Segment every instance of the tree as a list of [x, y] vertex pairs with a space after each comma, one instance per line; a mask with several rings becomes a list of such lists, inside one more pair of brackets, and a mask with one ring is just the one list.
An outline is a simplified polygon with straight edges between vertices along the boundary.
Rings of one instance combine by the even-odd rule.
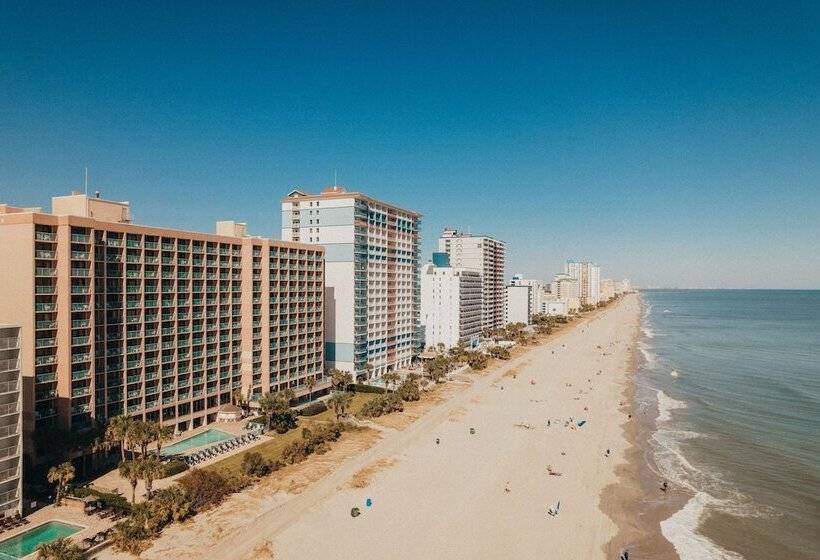
[[265, 393], [258, 401], [262, 414], [266, 417], [266, 424], [268, 428], [273, 428], [279, 433], [284, 433], [296, 426], [296, 415], [290, 407], [290, 402], [294, 397], [294, 392], [290, 389], [273, 393]]
[[367, 373], [367, 379], [373, 378], [372, 377], [373, 372], [374, 368], [373, 365], [368, 362], [368, 363], [365, 364], [365, 369]]
[[55, 467], [51, 467], [47, 474], [47, 481], [56, 485], [55, 504], [59, 506], [65, 491], [66, 487], [75, 477], [75, 467], [69, 462], [65, 462]]
[[118, 469], [121, 477], [128, 480], [132, 489], [132, 494], [131, 503], [135, 504], [135, 495], [137, 483], [141, 477], [141, 471], [139, 462], [134, 460], [126, 461], [120, 464]]
[[308, 401], [312, 400], [312, 392], [316, 385], [317, 381], [315, 375], [310, 375], [306, 380], [306, 384], [308, 391]]
[[159, 490], [155, 493], [152, 501], [157, 507], [160, 513], [173, 521], [178, 522], [184, 519], [190, 515], [192, 510], [192, 505], [190, 500], [179, 486], [174, 485], [168, 488]]
[[128, 431], [128, 439], [131, 444], [140, 447], [141, 457], [147, 457], [147, 447], [155, 441], [153, 422], [133, 421]]
[[120, 445], [121, 451], [121, 461], [125, 462], [126, 458], [125, 454], [129, 435], [130, 428], [134, 421], [130, 417], [123, 415], [110, 418], [105, 434], [105, 438], [114, 445]]
[[150, 500], [152, 496], [153, 482], [163, 476], [165, 472], [162, 464], [156, 457], [148, 457], [138, 462], [138, 467], [140, 478], [145, 482], [146, 492], [146, 497]]
[[151, 425], [153, 436], [153, 438], [157, 445], [157, 458], [161, 457], [161, 450], [163, 443], [172, 440], [174, 431], [173, 428], [169, 426], [165, 426], [158, 422], [153, 422]]
[[353, 383], [353, 376], [348, 372], [333, 368], [330, 372], [331, 382], [334, 390], [342, 391], [346, 390], [347, 386]]
[[385, 393], [391, 385], [395, 386], [401, 378], [399, 374], [395, 372], [391, 371], [384, 374], [382, 378], [385, 383]]
[[346, 415], [348, 409], [352, 401], [353, 397], [352, 395], [346, 392], [334, 392], [332, 396], [327, 400], [327, 404], [334, 410], [337, 420]]
[[84, 554], [80, 547], [68, 537], [61, 537], [53, 541], [41, 543], [37, 548], [37, 560], [83, 560]]

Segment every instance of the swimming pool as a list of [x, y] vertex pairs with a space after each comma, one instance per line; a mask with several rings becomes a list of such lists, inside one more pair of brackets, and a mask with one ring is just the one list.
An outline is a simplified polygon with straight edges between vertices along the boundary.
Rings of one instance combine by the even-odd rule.
[[161, 453], [164, 456], [182, 454], [189, 450], [233, 438], [236, 436], [214, 429], [210, 429], [196, 435], [178, 442], [167, 447], [163, 447]]
[[35, 552], [38, 545], [50, 542], [62, 537], [67, 537], [82, 530], [82, 527], [56, 521], [50, 521], [28, 530], [7, 540], [0, 542], [0, 560], [17, 560]]

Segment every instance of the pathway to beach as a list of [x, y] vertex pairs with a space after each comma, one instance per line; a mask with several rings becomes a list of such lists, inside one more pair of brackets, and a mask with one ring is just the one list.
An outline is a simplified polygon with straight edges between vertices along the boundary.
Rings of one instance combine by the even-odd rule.
[[[473, 375], [473, 383], [401, 430], [387, 430], [372, 447], [342, 462], [325, 477], [292, 496], [276, 498], [263, 510], [235, 511], [245, 518], [232, 530], [211, 537], [184, 527], [170, 527], [145, 557], [204, 558], [232, 560], [328, 558], [390, 559], [470, 559], [515, 558], [588, 559], [603, 558], [602, 546], [614, 536], [617, 527], [601, 509], [600, 493], [607, 485], [616, 481], [615, 466], [624, 459], [626, 408], [618, 405], [631, 368], [630, 347], [634, 346], [639, 317], [639, 297], [632, 295], [591, 319], [576, 324], [556, 338], [484, 375]], [[360, 507], [362, 514], [354, 519], [350, 513], [353, 506]], [[560, 502], [559, 514], [552, 516], [547, 511]]]

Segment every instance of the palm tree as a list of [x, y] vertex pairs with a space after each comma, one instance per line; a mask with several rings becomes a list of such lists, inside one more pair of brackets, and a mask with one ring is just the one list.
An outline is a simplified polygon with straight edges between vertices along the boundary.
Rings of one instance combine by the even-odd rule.
[[347, 410], [351, 403], [353, 397], [350, 393], [344, 392], [334, 392], [332, 396], [327, 400], [327, 404], [334, 410], [337, 420], [346, 414]]
[[316, 379], [315, 375], [312, 375], [308, 377], [306, 381], [306, 385], [308, 390], [308, 401], [312, 400], [312, 392], [316, 385]]
[[37, 560], [83, 560], [84, 554], [79, 546], [67, 537], [61, 537], [53, 541], [41, 543], [37, 548]]
[[143, 421], [134, 421], [131, 426], [128, 433], [128, 438], [130, 443], [140, 448], [141, 457], [147, 457], [147, 448], [155, 440], [154, 435], [154, 431], [152, 423]]
[[160, 513], [164, 515], [176, 522], [183, 520], [191, 513], [192, 505], [190, 500], [182, 489], [179, 486], [175, 485], [165, 489], [158, 490], [154, 496], [153, 502], [160, 509]]
[[128, 480], [132, 488], [132, 496], [131, 503], [135, 504], [135, 497], [136, 487], [141, 475], [140, 462], [133, 460], [121, 463], [118, 470], [121, 477]]
[[353, 376], [348, 372], [333, 368], [330, 372], [331, 382], [335, 390], [339, 391], [338, 390], [342, 391], [346, 390], [347, 386], [353, 383]]
[[400, 380], [400, 376], [398, 373], [390, 371], [392, 372], [385, 373], [382, 377], [385, 383], [385, 393], [389, 389], [390, 385], [394, 385]]
[[128, 442], [129, 433], [131, 426], [134, 422], [132, 418], [124, 415], [120, 415], [110, 419], [105, 434], [105, 438], [114, 445], [119, 444], [121, 449], [121, 459], [124, 463], [126, 459], [125, 453]]
[[69, 462], [65, 462], [55, 467], [51, 467], [47, 474], [47, 480], [51, 483], [56, 484], [56, 491], [55, 504], [59, 506], [61, 502], [67, 484], [75, 478], [75, 467]]
[[161, 462], [156, 457], [150, 457], [142, 460], [138, 463], [139, 477], [145, 482], [146, 492], [146, 497], [150, 500], [152, 496], [153, 482], [157, 479], [162, 477], [164, 473], [164, 468]]
[[170, 441], [173, 437], [174, 432], [173, 428], [169, 426], [165, 426], [158, 422], [154, 422], [152, 425], [153, 438], [157, 445], [157, 458], [161, 457], [161, 449], [164, 442]]

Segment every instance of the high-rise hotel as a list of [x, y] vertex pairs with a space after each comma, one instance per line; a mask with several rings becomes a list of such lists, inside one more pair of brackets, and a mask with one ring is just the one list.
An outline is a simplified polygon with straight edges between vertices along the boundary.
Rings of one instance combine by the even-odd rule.
[[325, 246], [326, 272], [326, 303], [325, 338], [327, 367], [349, 371], [357, 377], [373, 377], [410, 364], [423, 345], [420, 329], [420, 287], [419, 270], [420, 248], [420, 214], [335, 186], [314, 195], [295, 189], [282, 200], [282, 240]]
[[505, 320], [505, 302], [506, 290], [504, 282], [505, 270], [505, 258], [506, 246], [504, 242], [488, 236], [470, 234], [446, 228], [438, 241], [438, 251], [449, 254], [449, 262], [452, 267], [469, 269], [478, 271], [482, 276], [482, 328], [487, 329], [496, 329], [504, 326]]
[[22, 404], [21, 400], [22, 388], [19, 364], [20, 345], [19, 340], [20, 326], [0, 324], [0, 514], [9, 516], [22, 513]]
[[600, 267], [594, 263], [588, 262], [579, 262], [570, 260], [565, 263], [565, 274], [578, 281], [578, 295], [581, 305], [596, 305], [600, 300]]
[[129, 204], [76, 194], [52, 199], [52, 213], [0, 204], [0, 319], [21, 325], [20, 366], [24, 376], [32, 379], [23, 397], [26, 429], [53, 424], [74, 430], [119, 414], [160, 421], [182, 431], [214, 421], [219, 405], [230, 402], [236, 390], [248, 397], [289, 387], [304, 396], [308, 377], [317, 377], [316, 392], [329, 384], [323, 369], [323, 247], [247, 236], [243, 223], [218, 222], [216, 235], [131, 225]]

